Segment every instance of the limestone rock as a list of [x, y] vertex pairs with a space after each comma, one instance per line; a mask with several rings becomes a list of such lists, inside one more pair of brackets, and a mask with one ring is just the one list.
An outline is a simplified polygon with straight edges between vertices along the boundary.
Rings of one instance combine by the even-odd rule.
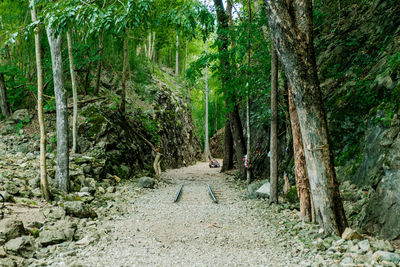
[[354, 240], [356, 239], [361, 240], [363, 239], [361, 235], [356, 231], [350, 228], [346, 228], [342, 235], [342, 238], [346, 240]]
[[154, 188], [156, 182], [155, 179], [154, 179], [150, 177], [144, 177], [140, 178], [138, 182], [138, 186], [142, 188]]
[[370, 248], [370, 244], [368, 239], [366, 239], [364, 240], [359, 242], [358, 245], [362, 251], [368, 251]]
[[35, 249], [33, 241], [33, 238], [29, 236], [22, 236], [17, 238], [9, 240], [4, 246], [5, 250], [8, 254], [15, 255], [19, 255], [27, 258], [32, 257], [33, 253]]
[[256, 193], [257, 195], [262, 198], [268, 198], [270, 195], [270, 183], [268, 182], [264, 184], [256, 191]]
[[80, 201], [68, 201], [64, 203], [64, 208], [67, 215], [73, 216], [79, 218], [96, 218], [97, 216], [96, 212], [87, 204], [84, 203]]
[[399, 264], [400, 262], [400, 255], [399, 255], [395, 253], [384, 251], [378, 251], [374, 253], [373, 256], [376, 260], [382, 260], [390, 262], [397, 264]]
[[13, 219], [3, 219], [5, 220], [0, 220], [0, 243], [4, 243], [11, 239], [13, 239], [21, 236], [25, 234], [25, 229], [23, 225], [22, 221]]
[[6, 267], [13, 267], [18, 265], [10, 258], [3, 258], [5, 259], [0, 259], [0, 266], [3, 267], [3, 266]]
[[66, 237], [63, 231], [61, 230], [45, 230], [41, 232], [40, 232], [39, 236], [38, 241], [40, 244], [40, 245], [45, 246], [62, 243], [62, 242], [66, 241]]
[[378, 251], [378, 250], [387, 251], [393, 252], [394, 250], [393, 246], [391, 245], [389, 241], [385, 240], [374, 240], [371, 244], [374, 249]]

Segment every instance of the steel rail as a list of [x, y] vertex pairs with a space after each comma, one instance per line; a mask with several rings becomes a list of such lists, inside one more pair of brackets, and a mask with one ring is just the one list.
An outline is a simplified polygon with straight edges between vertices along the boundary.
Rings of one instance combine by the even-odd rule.
[[218, 204], [218, 202], [215, 196], [214, 195], [214, 194], [209, 184], [207, 184], [209, 196], [210, 196], [214, 203]]
[[175, 203], [179, 201], [180, 197], [182, 192], [183, 184], [181, 184], [179, 189], [175, 197], [174, 202]]

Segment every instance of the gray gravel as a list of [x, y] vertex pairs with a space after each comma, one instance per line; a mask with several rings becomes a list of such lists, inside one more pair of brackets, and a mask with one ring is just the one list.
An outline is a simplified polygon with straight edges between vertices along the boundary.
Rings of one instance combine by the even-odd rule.
[[[219, 173], [219, 169], [209, 169], [206, 163], [200, 163], [194, 166], [177, 170], [171, 170], [164, 174], [165, 185], [157, 189], [143, 189], [136, 191], [132, 187], [123, 194], [126, 199], [118, 203], [118, 210], [125, 210], [125, 215], [111, 215], [107, 218], [101, 219], [92, 235], [100, 236], [99, 240], [81, 247], [72, 243], [73, 254], [70, 247], [68, 253], [58, 253], [47, 263], [56, 266], [82, 265], [87, 266], [297, 266], [304, 259], [299, 249], [303, 246], [298, 240], [283, 240], [278, 235], [280, 226], [269, 222], [266, 217], [275, 216], [261, 200], [246, 200], [241, 197], [246, 194], [237, 189], [227, 176]], [[220, 203], [215, 205], [209, 197], [207, 191], [207, 184], [211, 185]], [[179, 203], [172, 203], [180, 183], [184, 183], [183, 192]], [[287, 216], [297, 216], [293, 212]]]

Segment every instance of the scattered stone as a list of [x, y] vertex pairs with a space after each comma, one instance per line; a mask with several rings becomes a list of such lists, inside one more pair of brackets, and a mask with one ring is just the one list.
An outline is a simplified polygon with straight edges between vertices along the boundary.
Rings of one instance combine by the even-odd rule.
[[12, 114], [11, 119], [16, 122], [29, 122], [31, 118], [32, 120], [33, 114], [33, 113], [28, 111], [27, 109], [19, 109], [21, 110], [17, 110]]
[[344, 257], [340, 263], [341, 266], [354, 266], [354, 261], [352, 257]]
[[45, 246], [57, 244], [61, 243], [67, 240], [65, 235], [63, 231], [61, 230], [45, 230], [41, 232], [40, 232], [38, 240], [41, 246]]
[[363, 239], [361, 235], [356, 231], [350, 228], [346, 228], [342, 235], [342, 238], [346, 240], [354, 240], [356, 239], [361, 240]]
[[17, 238], [9, 240], [4, 246], [5, 250], [8, 254], [14, 255], [18, 255], [27, 258], [33, 257], [32, 256], [35, 249], [33, 241], [33, 238], [29, 236], [22, 236]]
[[4, 258], [8, 256], [7, 255], [3, 246], [1, 247], [0, 248], [0, 258]]
[[64, 203], [64, 208], [67, 215], [70, 215], [79, 218], [96, 218], [97, 216], [96, 212], [87, 204], [84, 203], [80, 201], [68, 201]]
[[154, 188], [156, 182], [155, 179], [154, 179], [150, 177], [144, 177], [140, 178], [138, 182], [138, 186], [142, 188]]
[[359, 242], [358, 245], [362, 251], [368, 251], [370, 248], [370, 244], [368, 239], [366, 239], [364, 240]]
[[19, 237], [25, 234], [25, 229], [23, 225], [22, 221], [13, 219], [3, 219], [5, 220], [0, 220], [0, 244], [3, 244], [9, 240], [12, 239]]
[[3, 267], [3, 266], [6, 267], [13, 267], [18, 265], [10, 258], [2, 258], [4, 259], [0, 259], [0, 266]]
[[374, 253], [373, 256], [376, 260], [392, 262], [392, 263], [399, 264], [400, 262], [400, 255], [399, 255], [395, 253], [384, 251], [378, 251]]
[[0, 191], [0, 193], [4, 198], [5, 202], [7, 202], [14, 203], [15, 201], [14, 197], [6, 191]]
[[375, 240], [371, 242], [372, 247], [377, 251], [380, 250], [384, 251], [388, 251], [393, 252], [394, 250], [393, 246], [392, 246], [388, 240]]

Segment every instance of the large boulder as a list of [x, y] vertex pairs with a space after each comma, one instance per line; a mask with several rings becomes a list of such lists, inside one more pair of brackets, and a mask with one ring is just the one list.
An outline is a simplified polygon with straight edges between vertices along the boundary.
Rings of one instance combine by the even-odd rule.
[[73, 240], [74, 234], [76, 233], [77, 227], [76, 223], [70, 222], [65, 220], [61, 220], [56, 222], [53, 226], [51, 226], [40, 232], [38, 239], [39, 244], [42, 246], [46, 246], [61, 243], [65, 241], [69, 241]]
[[3, 219], [5, 220], [0, 220], [0, 244], [3, 244], [9, 240], [12, 239], [19, 237], [25, 234], [25, 229], [23, 225], [22, 221], [14, 219]]
[[35, 248], [33, 240], [34, 239], [30, 236], [22, 236], [17, 238], [9, 240], [5, 245], [4, 247], [6, 252], [9, 254], [17, 256], [21, 256], [26, 258], [30, 258], [33, 255]]
[[81, 201], [66, 201], [68, 202], [64, 202], [64, 207], [66, 214], [74, 217], [81, 218], [96, 218], [97, 216], [96, 212], [87, 204]]

